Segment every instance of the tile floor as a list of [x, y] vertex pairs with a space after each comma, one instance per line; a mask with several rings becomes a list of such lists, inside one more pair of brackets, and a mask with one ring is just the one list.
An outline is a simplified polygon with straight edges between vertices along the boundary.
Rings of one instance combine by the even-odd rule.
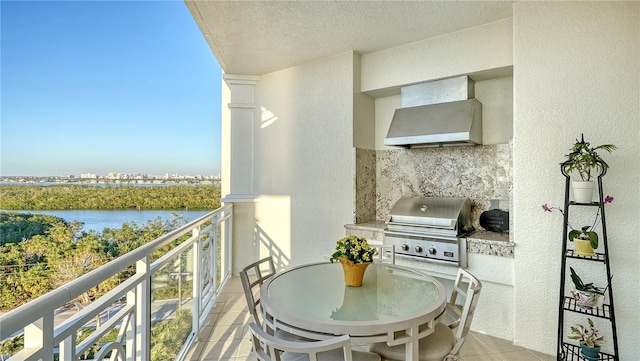
[[[239, 277], [233, 277], [225, 286], [210, 317], [210, 326], [206, 326], [199, 336], [199, 342], [190, 350], [187, 360], [192, 361], [252, 361], [256, 360], [251, 351], [251, 344], [248, 334], [247, 325], [250, 321], [250, 318]], [[461, 361], [554, 361], [555, 357], [515, 346], [509, 341], [477, 333], [471, 332], [461, 351]]]

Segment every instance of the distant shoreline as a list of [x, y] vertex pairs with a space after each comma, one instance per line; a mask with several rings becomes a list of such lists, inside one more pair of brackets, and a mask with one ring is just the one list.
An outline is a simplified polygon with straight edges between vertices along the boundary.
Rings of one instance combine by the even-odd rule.
[[103, 187], [110, 186], [186, 186], [213, 186], [220, 187], [220, 182], [208, 181], [191, 182], [183, 181], [146, 182], [128, 181], [124, 181], [86, 182], [82, 181], [66, 182], [53, 182], [49, 181], [35, 182], [27, 182], [5, 181], [0, 181], [0, 186], [4, 185], [9, 186], [49, 186], [62, 185], [95, 186], [99, 186]]
[[145, 185], [150, 186], [161, 185], [208, 185], [220, 187], [221, 183], [221, 176], [209, 176], [195, 175], [197, 176], [174, 174], [159, 175], [143, 174], [122, 174], [118, 173], [114, 174], [110, 174], [107, 176], [101, 176], [93, 174], [84, 174], [78, 177], [73, 175], [65, 176], [0, 176], [0, 185], [53, 185], [57, 184], [70, 185], [100, 185], [105, 186], [112, 185], [116, 186], [125, 185]]
[[54, 183], [48, 184], [42, 183], [0, 184], [0, 208], [7, 210], [131, 210], [169, 210], [173, 209], [196, 210], [216, 209], [220, 207], [220, 187], [209, 184], [108, 184]]

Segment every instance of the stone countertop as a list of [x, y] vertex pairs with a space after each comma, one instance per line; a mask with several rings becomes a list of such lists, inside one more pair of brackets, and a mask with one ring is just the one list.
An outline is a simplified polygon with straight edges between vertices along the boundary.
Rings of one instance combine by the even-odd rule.
[[[467, 249], [469, 253], [473, 253], [503, 257], [514, 258], [514, 251], [515, 243], [510, 240], [509, 232], [493, 232], [484, 230], [480, 230], [474, 232], [467, 237]], [[381, 242], [383, 238], [383, 233], [386, 228], [386, 223], [383, 221], [374, 221], [358, 224], [349, 224], [345, 225], [348, 234], [356, 234], [360, 232], [364, 232], [372, 238]]]
[[467, 237], [467, 248], [469, 253], [474, 253], [504, 257], [513, 258], [514, 256], [514, 251], [515, 243], [511, 241], [509, 233], [505, 232], [495, 232], [480, 230], [481, 231], [476, 231]]
[[386, 223], [383, 221], [373, 221], [371, 222], [362, 223], [356, 224], [349, 224], [345, 225], [346, 228], [355, 229], [361, 229], [371, 231], [384, 231], [386, 228]]

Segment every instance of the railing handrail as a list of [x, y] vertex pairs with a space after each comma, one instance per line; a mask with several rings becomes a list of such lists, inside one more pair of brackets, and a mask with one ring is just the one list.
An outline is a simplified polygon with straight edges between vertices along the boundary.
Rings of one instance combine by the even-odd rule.
[[86, 274], [19, 307], [8, 312], [0, 317], [0, 340], [3, 340], [22, 330], [25, 326], [51, 313], [56, 309], [75, 299], [79, 295], [124, 269], [143, 259], [158, 249], [207, 222], [214, 219], [219, 224], [231, 215], [226, 212], [232, 209], [232, 204], [227, 204], [160, 237], [125, 254]]

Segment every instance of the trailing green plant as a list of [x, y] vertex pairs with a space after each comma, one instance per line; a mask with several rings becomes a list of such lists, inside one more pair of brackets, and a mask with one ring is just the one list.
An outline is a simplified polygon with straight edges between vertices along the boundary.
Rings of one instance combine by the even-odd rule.
[[591, 147], [589, 142], [584, 142], [584, 137], [583, 133], [579, 142], [576, 138], [576, 142], [571, 149], [570, 153], [566, 155], [567, 160], [559, 164], [564, 168], [565, 172], [570, 173], [573, 171], [577, 171], [583, 181], [590, 181], [592, 177], [592, 170], [602, 171], [608, 169], [608, 164], [603, 160], [597, 152], [599, 150], [604, 150], [610, 153], [618, 148], [612, 144], [605, 144], [594, 147]]
[[589, 292], [601, 293], [603, 292], [602, 288], [597, 287], [592, 284], [594, 283], [586, 283], [588, 284], [583, 283], [583, 282], [579, 276], [572, 267], [570, 267], [571, 277], [572, 280], [576, 289], [580, 291]]

